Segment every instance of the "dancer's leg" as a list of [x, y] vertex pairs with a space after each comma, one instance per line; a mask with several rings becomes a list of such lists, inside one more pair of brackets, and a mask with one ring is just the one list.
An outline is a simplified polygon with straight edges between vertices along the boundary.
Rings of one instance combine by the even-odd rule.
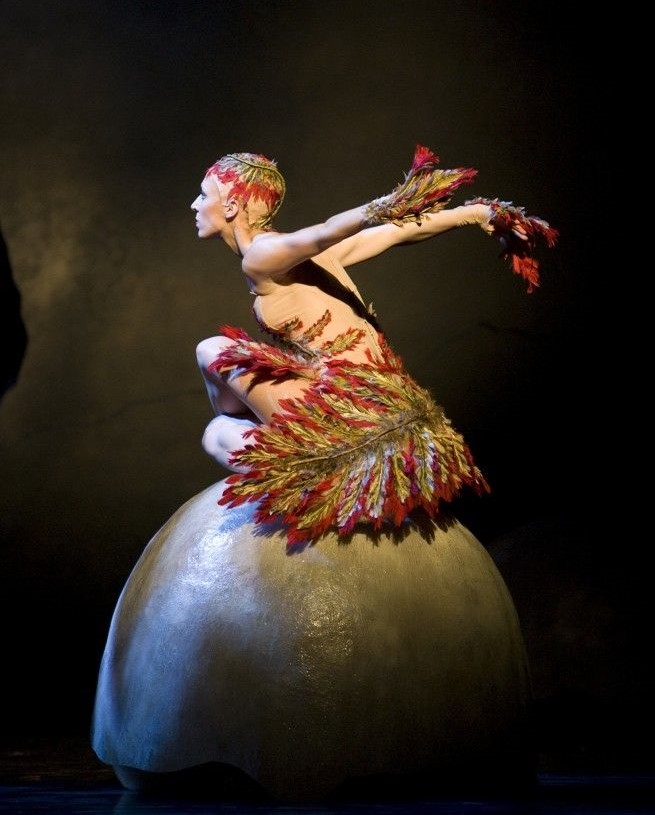
[[241, 399], [237, 395], [228, 383], [228, 376], [210, 371], [209, 367], [220, 353], [235, 342], [231, 339], [221, 336], [214, 336], [201, 341], [196, 348], [196, 354], [199, 367], [203, 376], [210, 402], [216, 415], [225, 413], [232, 414], [241, 414], [250, 412], [250, 407]]
[[209, 369], [219, 353], [235, 342], [227, 337], [217, 336], [202, 341], [197, 348], [198, 361], [214, 411], [218, 414], [227, 414], [246, 417], [253, 421], [269, 422], [273, 414], [279, 410], [279, 402], [283, 399], [301, 398], [310, 385], [306, 380], [290, 378], [276, 382], [266, 381], [257, 383], [253, 374], [241, 373], [237, 370], [222, 374]]
[[205, 451], [224, 467], [239, 472], [244, 471], [230, 463], [231, 454], [247, 445], [244, 433], [262, 422], [269, 422], [273, 414], [279, 410], [279, 400], [284, 399], [301, 398], [308, 386], [306, 381], [291, 379], [280, 382], [261, 382], [254, 384], [254, 375], [232, 371], [222, 374], [209, 369], [218, 354], [235, 342], [227, 337], [217, 336], [202, 341], [197, 347], [197, 359], [213, 409], [217, 415], [208, 425], [203, 436], [202, 444]]

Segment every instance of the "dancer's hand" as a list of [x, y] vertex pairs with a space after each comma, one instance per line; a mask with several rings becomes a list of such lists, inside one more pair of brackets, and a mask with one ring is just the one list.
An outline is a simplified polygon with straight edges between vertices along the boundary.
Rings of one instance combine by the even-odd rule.
[[[516, 224], [511, 230], [512, 234], [521, 240], [528, 241], [529, 237], [524, 227], [520, 224]], [[511, 236], [506, 234], [502, 234], [497, 237], [499, 237], [499, 241], [503, 248], [506, 251], [512, 242]], [[495, 230], [494, 226], [489, 223], [482, 225], [486, 232], [491, 235], [494, 234]]]
[[499, 240], [503, 248], [502, 257], [510, 261], [513, 271], [528, 281], [528, 293], [539, 284], [539, 263], [534, 257], [535, 243], [538, 237], [544, 239], [548, 247], [555, 246], [559, 233], [541, 218], [526, 215], [523, 207], [515, 207], [511, 202], [478, 198], [466, 202], [467, 205], [485, 205], [491, 214], [486, 224], [488, 234], [494, 234]]

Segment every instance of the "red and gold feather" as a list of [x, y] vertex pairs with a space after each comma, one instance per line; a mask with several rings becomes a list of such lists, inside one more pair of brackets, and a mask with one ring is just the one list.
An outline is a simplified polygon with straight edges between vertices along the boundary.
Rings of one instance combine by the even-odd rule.
[[459, 186], [471, 183], [477, 174], [477, 170], [470, 168], [441, 169], [437, 168], [439, 157], [423, 145], [416, 145], [412, 166], [402, 182], [397, 185], [391, 193], [375, 200], [367, 206], [367, 217], [370, 223], [394, 222], [400, 225], [405, 221], [415, 221], [421, 224], [421, 214], [428, 212], [435, 212], [444, 207]]

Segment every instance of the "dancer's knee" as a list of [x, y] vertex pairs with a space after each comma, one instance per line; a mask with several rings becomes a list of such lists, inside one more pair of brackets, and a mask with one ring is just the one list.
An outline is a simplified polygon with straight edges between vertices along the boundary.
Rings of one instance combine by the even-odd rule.
[[196, 356], [199, 366], [203, 371], [207, 371], [212, 362], [215, 360], [218, 354], [234, 344], [234, 339], [218, 335], [203, 340], [196, 346]]

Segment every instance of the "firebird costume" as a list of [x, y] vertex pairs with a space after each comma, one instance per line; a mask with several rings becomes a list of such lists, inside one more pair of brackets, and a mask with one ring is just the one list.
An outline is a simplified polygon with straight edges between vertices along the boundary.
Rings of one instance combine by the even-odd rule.
[[[259, 501], [255, 520], [260, 524], [280, 517], [286, 523], [289, 544], [310, 541], [332, 528], [345, 535], [359, 522], [370, 523], [376, 529], [386, 522], [398, 526], [418, 507], [436, 519], [442, 501], [451, 501], [465, 484], [480, 493], [489, 489], [466, 444], [428, 392], [415, 383], [379, 331], [377, 337], [380, 353], [377, 358], [366, 349], [367, 362], [354, 362], [343, 357], [363, 340], [364, 332], [355, 326], [322, 343], [319, 338], [332, 318], [328, 307], [321, 318], [306, 328], [299, 315], [282, 325], [272, 326], [260, 320], [261, 327], [276, 338], [278, 346], [255, 341], [240, 329], [223, 325], [219, 331], [235, 343], [217, 356], [210, 369], [217, 373], [252, 373], [258, 382], [297, 378], [308, 383], [303, 397], [283, 400], [270, 422], [247, 431], [248, 445], [233, 454], [230, 462], [247, 471], [231, 475], [220, 503], [233, 507], [246, 501]], [[471, 182], [478, 171], [468, 168], [437, 170], [438, 158], [425, 147], [417, 147], [412, 167], [402, 183], [389, 194], [372, 202], [366, 207], [367, 225], [413, 220], [420, 223], [421, 215], [443, 208], [458, 185]], [[466, 203], [485, 203], [493, 210], [489, 224], [500, 239], [513, 271], [527, 280], [529, 293], [539, 283], [538, 264], [532, 255], [537, 235], [553, 247], [558, 233], [543, 220], [525, 215], [523, 209], [503, 201], [478, 198]], [[359, 314], [377, 327], [373, 315]]]

